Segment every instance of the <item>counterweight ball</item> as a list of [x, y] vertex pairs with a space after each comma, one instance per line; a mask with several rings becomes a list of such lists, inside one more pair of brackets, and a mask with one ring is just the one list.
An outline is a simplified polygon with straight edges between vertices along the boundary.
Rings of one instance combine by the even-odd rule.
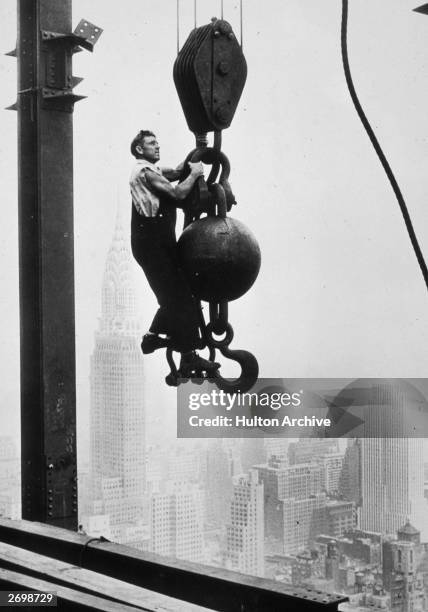
[[180, 260], [195, 296], [200, 300], [217, 302], [234, 300], [245, 294], [255, 282], [260, 268], [261, 258], [259, 246], [254, 236], [243, 223], [233, 218], [205, 217], [190, 224], [183, 232], [178, 242], [178, 249]]

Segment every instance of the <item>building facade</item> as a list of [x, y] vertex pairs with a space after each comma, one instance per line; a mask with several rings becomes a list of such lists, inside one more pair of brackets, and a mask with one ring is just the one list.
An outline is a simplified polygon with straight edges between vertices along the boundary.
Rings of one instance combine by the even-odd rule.
[[143, 519], [145, 479], [145, 447], [144, 378], [143, 362], [139, 344], [141, 333], [137, 310], [137, 306], [128, 236], [118, 218], [113, 240], [107, 257], [102, 288], [102, 312], [95, 338], [95, 345], [90, 364], [91, 403], [90, 408], [90, 460], [91, 506], [88, 515], [109, 516], [111, 537], [123, 542], [134, 525], [136, 529]]
[[180, 484], [169, 482], [162, 486], [163, 490], [151, 496], [150, 511], [150, 551], [158, 554], [199, 563], [204, 562], [204, 515], [203, 492], [198, 485], [187, 483]]
[[263, 497], [263, 484], [259, 484], [257, 471], [251, 469], [248, 475], [235, 476], [233, 488], [233, 496], [230, 506], [230, 514], [227, 526], [225, 564], [227, 568], [248, 574], [264, 577], [264, 520]]

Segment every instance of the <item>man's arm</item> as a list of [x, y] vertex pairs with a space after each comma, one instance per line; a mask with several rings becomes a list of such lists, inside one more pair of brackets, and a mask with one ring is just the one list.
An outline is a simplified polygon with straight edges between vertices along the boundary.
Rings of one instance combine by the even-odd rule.
[[175, 168], [161, 167], [161, 171], [163, 176], [169, 181], [172, 182], [178, 180], [180, 177], [184, 167], [184, 162], [182, 162]]
[[175, 186], [174, 186], [163, 176], [149, 170], [146, 174], [146, 180], [152, 190], [158, 195], [166, 195], [173, 200], [184, 200], [190, 192], [198, 178], [204, 176], [203, 166], [201, 162], [193, 163], [189, 162], [190, 172], [189, 176], [181, 183]]

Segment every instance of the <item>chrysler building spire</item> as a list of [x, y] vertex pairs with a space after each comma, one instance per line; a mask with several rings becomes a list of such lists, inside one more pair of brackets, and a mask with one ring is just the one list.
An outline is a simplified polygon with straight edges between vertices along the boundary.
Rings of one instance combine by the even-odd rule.
[[116, 219], [116, 225], [112, 242], [107, 256], [102, 287], [102, 315], [100, 319], [99, 333], [103, 333], [138, 336], [142, 330], [137, 314], [137, 300], [133, 276], [132, 259], [129, 244], [129, 237], [124, 228], [124, 224], [119, 207]]

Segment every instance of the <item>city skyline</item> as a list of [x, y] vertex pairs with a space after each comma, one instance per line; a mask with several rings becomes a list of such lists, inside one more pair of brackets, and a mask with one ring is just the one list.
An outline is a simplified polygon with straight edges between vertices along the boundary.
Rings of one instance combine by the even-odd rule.
[[[138, 346], [157, 305], [129, 249], [130, 201], [128, 180], [131, 164], [129, 142], [140, 129], [153, 129], [161, 143], [162, 165], [175, 166], [193, 149], [194, 139], [188, 131], [173, 87], [172, 68], [176, 53], [176, 3], [128, 0], [124, 12], [103, 0], [73, 0], [74, 24], [83, 17], [105, 29], [94, 56], [75, 55], [73, 72], [85, 78], [77, 93], [89, 96], [74, 113], [74, 187], [79, 518], [86, 533], [166, 556], [271, 578], [291, 587], [310, 584], [314, 589], [345, 592], [352, 602], [342, 610], [358, 612], [376, 607], [395, 612], [421, 612], [428, 607], [428, 538], [423, 520], [428, 510], [427, 440], [281, 440], [277, 439], [179, 440], [176, 431], [176, 391], [164, 385], [168, 368], [163, 351], [144, 358]], [[238, 204], [230, 213], [254, 230], [262, 250], [262, 269], [253, 290], [230, 306], [230, 319], [235, 331], [235, 347], [246, 347], [258, 356], [261, 376], [285, 379], [335, 376], [354, 381], [366, 378], [427, 376], [428, 315], [423, 284], [394, 197], [355, 113], [346, 88], [340, 54], [340, 3], [247, 0], [244, 4], [244, 50], [249, 66], [248, 80], [232, 126], [223, 135], [223, 149], [231, 161], [231, 182]], [[426, 110], [428, 18], [414, 14], [411, 0], [362, 0], [351, 5], [349, 28], [350, 58], [358, 92], [402, 187], [424, 253], [428, 253], [426, 154], [428, 123]], [[2, 252], [0, 318], [4, 386], [0, 406], [0, 514], [19, 519], [19, 321], [16, 114], [0, 113], [2, 133], [0, 164], [4, 214], [0, 238]], [[16, 0], [1, 1], [0, 26], [5, 52], [15, 47]], [[1, 56], [2, 108], [16, 100], [16, 61]], [[181, 2], [180, 44], [193, 25], [192, 2]], [[199, 3], [198, 23], [208, 22], [221, 9], [218, 1]], [[238, 3], [224, 3], [225, 16], [239, 32]]]
[[[127, 376], [116, 377], [117, 369], [125, 375], [128, 350], [140, 367], [138, 374], [140, 382], [134, 404], [141, 414], [156, 415], [148, 409], [145, 398], [146, 360], [139, 353], [140, 326], [131, 257], [119, 213], [112, 241], [107, 255], [102, 287], [101, 317], [95, 335], [95, 347], [91, 362], [92, 408], [91, 412], [92, 466], [98, 466], [98, 480], [89, 477], [92, 506], [82, 497], [89, 494], [84, 475], [80, 487], [81, 502], [87, 511], [81, 526], [93, 537], [101, 536], [161, 555], [229, 569], [253, 575], [272, 577], [295, 586], [306, 585], [345, 593], [364, 610], [378, 604], [396, 612], [422, 612], [428, 595], [424, 582], [428, 575], [423, 568], [427, 557], [420, 531], [424, 526], [413, 506], [418, 502], [423, 513], [428, 517], [428, 501], [424, 496], [423, 440], [419, 439], [349, 439], [345, 447], [342, 440], [305, 438], [300, 440], [272, 438], [246, 439], [181, 440], [171, 436], [167, 445], [162, 444], [162, 437], [151, 438], [151, 427], [158, 428], [156, 419], [142, 419], [139, 450], [145, 468], [139, 472], [139, 487], [126, 490], [125, 478], [135, 486], [136, 471], [125, 474], [126, 433], [122, 425], [127, 414], [121, 391], [128, 382]], [[421, 400], [420, 392], [409, 383], [380, 380], [378, 386], [359, 380], [343, 388], [345, 396], [356, 388], [372, 389], [372, 401], [379, 405], [385, 422], [379, 423], [369, 401], [365, 410], [366, 425], [373, 434], [377, 425], [394, 434], [405, 417], [406, 401]], [[387, 409], [392, 396], [395, 412]], [[406, 607], [390, 607], [403, 600]], [[106, 453], [100, 463], [100, 447]], [[135, 459], [135, 446], [128, 456]], [[393, 418], [393, 426], [388, 427], [388, 418]]]
[[[417, 500], [424, 515], [428, 517], [428, 501], [424, 496], [423, 440], [417, 439], [403, 440], [399, 438], [348, 440], [346, 447], [337, 440], [307, 438], [299, 440], [270, 438], [227, 440], [182, 440], [171, 437], [168, 446], [163, 446], [160, 437], [140, 446], [144, 454], [144, 479], [140, 471], [140, 503], [130, 504], [122, 480], [112, 471], [100, 479], [101, 493], [83, 522], [83, 528], [94, 537], [102, 536], [161, 555], [229, 569], [257, 576], [273, 577], [295, 586], [308, 585], [344, 593], [364, 611], [375, 604], [396, 612], [422, 612], [428, 596], [424, 581], [428, 576], [423, 564], [428, 561], [420, 531], [424, 526], [413, 506]], [[136, 316], [137, 303], [130, 271], [131, 257], [119, 216], [107, 258], [102, 289], [102, 315], [95, 335], [96, 346], [92, 360], [93, 372], [102, 372], [107, 359], [110, 374], [98, 380], [92, 375], [95, 417], [100, 396], [118, 434], [126, 412], [117, 400], [117, 382], [112, 385], [114, 367], [123, 361], [112, 356], [123, 338], [132, 338], [134, 353], [138, 348], [141, 329]], [[388, 430], [388, 420], [380, 425], [369, 401], [366, 408], [366, 426], [373, 435], [377, 424], [394, 435], [405, 416], [406, 401], [421, 400], [420, 392], [406, 382], [380, 381], [378, 386], [359, 380], [344, 388], [344, 395], [356, 388], [372, 389], [372, 400], [384, 410], [383, 419], [392, 418], [394, 422]], [[98, 418], [92, 418], [91, 438], [98, 441], [94, 448], [106, 446], [105, 466], [121, 467], [109, 429], [102, 433], [108, 420]], [[142, 387], [137, 403], [141, 414], [147, 411]], [[150, 418], [143, 427], [150, 440]], [[392, 396], [395, 412], [387, 409]], [[140, 373], [142, 383], [147, 377], [143, 367]], [[98, 489], [92, 478], [92, 494]], [[96, 451], [91, 463], [98, 464]], [[401, 609], [395, 605], [397, 601], [404, 602]]]

